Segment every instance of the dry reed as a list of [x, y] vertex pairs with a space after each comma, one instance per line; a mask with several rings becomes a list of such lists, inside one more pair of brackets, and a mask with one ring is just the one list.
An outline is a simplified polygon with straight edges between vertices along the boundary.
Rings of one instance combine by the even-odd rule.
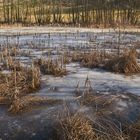
[[34, 62], [36, 66], [37, 64], [38, 68], [39, 66], [40, 68], [41, 73], [49, 75], [53, 75], [57, 77], [60, 76], [66, 75], [67, 74], [66, 67], [63, 63], [59, 63], [59, 61], [58, 60], [54, 60], [50, 59], [48, 60], [40, 59]]
[[25, 95], [37, 90], [40, 86], [40, 72], [38, 68], [33, 67], [32, 69], [28, 69], [24, 68], [20, 71], [14, 71], [7, 75], [8, 74], [0, 74], [0, 97], [5, 98], [12, 101], [12, 100], [24, 95]]
[[29, 96], [25, 96], [17, 99], [13, 101], [9, 109], [9, 113], [10, 112], [13, 114], [17, 114], [22, 113], [31, 109], [35, 107], [36, 107], [40, 106], [39, 107], [43, 105], [52, 105], [60, 102], [60, 100], [56, 100], [45, 98], [47, 97], [42, 97], [38, 96], [28, 95]]
[[135, 50], [131, 50], [130, 52], [125, 51], [123, 55], [123, 56], [113, 58], [115, 59], [110, 60], [106, 63], [105, 68], [110, 71], [112, 71], [118, 73], [132, 74], [136, 73], [140, 73], [140, 66], [137, 62], [136, 56], [136, 52]]
[[92, 128], [92, 125], [91, 125], [89, 120], [80, 115], [75, 115], [71, 116], [68, 116], [60, 121], [59, 120], [59, 124], [58, 131], [59, 139], [64, 140], [94, 140], [95, 138], [95, 134]]

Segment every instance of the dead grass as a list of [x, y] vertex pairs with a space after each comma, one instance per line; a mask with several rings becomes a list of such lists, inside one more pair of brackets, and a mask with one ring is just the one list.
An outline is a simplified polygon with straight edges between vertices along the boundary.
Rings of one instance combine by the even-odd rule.
[[17, 99], [13, 101], [9, 109], [9, 112], [13, 114], [17, 114], [22, 113], [31, 109], [35, 107], [41, 106], [44, 105], [52, 105], [60, 102], [60, 100], [56, 100], [45, 98], [47, 97], [42, 97], [38, 96], [28, 95], [29, 96], [25, 96]]
[[138, 39], [137, 41], [133, 43], [135, 48], [136, 49], [140, 49], [140, 41]]
[[80, 52], [75, 52], [71, 54], [71, 55], [72, 60], [70, 61], [75, 62], [81, 62], [84, 56], [84, 53]]
[[92, 125], [91, 125], [89, 120], [80, 115], [75, 115], [73, 116], [68, 116], [60, 121], [59, 122], [60, 125], [59, 125], [58, 129], [59, 139], [64, 140], [94, 140], [95, 138], [95, 134], [92, 128]]
[[5, 48], [1, 51], [0, 56], [0, 62], [2, 65], [2, 69], [5, 70], [13, 70], [20, 71], [22, 69], [21, 64], [18, 60], [17, 62], [13, 56], [16, 56], [17, 50], [18, 49], [14, 48], [9, 49]]
[[121, 97], [118, 95], [105, 95], [100, 93], [96, 93], [91, 87], [90, 81], [87, 76], [87, 78], [85, 82], [85, 86], [83, 92], [81, 90], [81, 96], [78, 98], [77, 98], [81, 106], [85, 106], [90, 108], [91, 112], [92, 110], [93, 112], [92, 116], [90, 116], [90, 122], [92, 125], [92, 131], [93, 131], [95, 135], [94, 140], [113, 140], [111, 139], [118, 140], [130, 140], [130, 136], [126, 134], [124, 128], [119, 124], [114, 121], [111, 116], [114, 112], [114, 105], [115, 107], [117, 102]]
[[66, 64], [68, 64], [72, 62], [72, 58], [71, 57], [70, 52], [64, 52], [63, 56], [60, 58], [61, 64], [63, 61], [64, 66]]
[[[44, 105], [51, 105], [60, 101], [56, 100], [51, 100], [43, 97], [28, 95], [27, 94], [31, 93], [39, 89], [40, 85], [40, 71], [44, 74], [52, 75], [57, 76], [62, 76], [67, 74], [67, 72], [65, 64], [72, 62], [80, 62], [82, 66], [90, 68], [102, 68], [104, 67], [109, 70], [115, 72], [128, 74], [133, 73], [140, 73], [140, 67], [136, 60], [136, 52], [133, 50], [129, 52], [124, 52], [123, 56], [111, 58], [113, 57], [104, 51], [94, 51], [86, 53], [78, 52], [74, 53], [69, 57], [66, 55], [63, 56], [63, 58], [57, 60], [47, 59], [49, 60], [40, 59], [33, 63], [37, 66], [32, 65], [32, 69], [26, 69], [21, 66], [20, 62], [14, 60], [14, 56], [21, 53], [17, 48], [13, 47], [10, 51], [6, 48], [0, 54], [0, 60], [3, 64], [3, 68], [11, 71], [9, 75], [0, 74], [0, 104], [9, 104], [9, 112], [13, 114], [17, 114], [22, 113], [36, 107]], [[82, 95], [78, 99], [81, 105], [91, 107], [95, 109], [95, 114], [96, 119], [87, 118], [81, 114], [69, 115], [64, 117], [59, 120], [58, 133], [60, 140], [119, 140], [123, 140], [140, 139], [140, 123], [138, 120], [136, 123], [129, 127], [130, 131], [130, 136], [124, 132], [123, 128], [118, 126], [109, 120], [105, 119], [105, 110], [107, 109], [109, 110], [114, 101], [113, 97], [107, 98], [107, 96], [97, 95], [91, 87], [89, 79], [87, 78], [85, 83], [85, 87], [84, 91], [80, 91], [77, 85], [76, 95]]]
[[131, 125], [129, 126], [127, 134], [128, 133], [131, 137], [131, 139], [138, 140], [140, 139], [140, 119], [139, 119]]
[[85, 67], [92, 68], [102, 68], [105, 64], [106, 61], [111, 58], [111, 55], [108, 53], [104, 51], [101, 51], [95, 50], [93, 51], [84, 53], [80, 52], [77, 52], [73, 53], [71, 57], [72, 57], [72, 62], [80, 62], [81, 65]]
[[117, 97], [115, 96], [109, 96], [109, 97], [106, 95], [104, 95], [100, 93], [97, 94], [93, 92], [86, 92], [79, 98], [78, 99], [78, 100], [81, 106], [85, 106], [90, 108], [92, 111], [93, 109], [94, 115], [95, 116], [98, 118], [102, 117], [105, 118], [106, 116], [110, 116], [111, 111], [113, 115], [114, 112], [113, 111], [114, 105], [116, 105], [116, 101]]
[[117, 56], [114, 54], [110, 54], [104, 51], [93, 51], [89, 53], [74, 53], [72, 56], [72, 61], [76, 62], [80, 62], [81, 65], [85, 67], [92, 68], [101, 68], [106, 69], [113, 72], [120, 73], [129, 74], [140, 73], [140, 66], [137, 62], [138, 53], [133, 49], [129, 51], [128, 50], [124, 50], [124, 52], [120, 55], [122, 56]]
[[0, 97], [0, 104], [3, 105], [10, 104], [11, 101], [10, 98], [6, 97]]
[[49, 75], [53, 75], [57, 77], [66, 75], [67, 74], [66, 67], [63, 63], [58, 61], [59, 60], [54, 60], [50, 59], [48, 60], [40, 59], [34, 62], [36, 66], [37, 64], [38, 68], [39, 66], [40, 68], [41, 73]]
[[130, 140], [130, 137], [124, 133], [122, 127], [117, 126], [117, 125], [110, 120], [109, 119], [101, 118], [96, 119], [90, 118], [86, 118], [84, 114], [74, 113], [68, 112], [70, 113], [66, 113], [66, 115], [60, 117], [58, 123], [59, 121], [57, 128], [58, 140], [113, 140], [111, 139], [118, 140]]
[[93, 125], [91, 126], [93, 126], [93, 130], [95, 133], [97, 138], [94, 140], [131, 140], [129, 135], [125, 134], [125, 131], [122, 126], [120, 122], [120, 125], [115, 123], [114, 121], [113, 123], [113, 120], [103, 117], [105, 118], [99, 118], [98, 120], [98, 118], [94, 120], [92, 120]]
[[81, 62], [82, 66], [90, 68], [96, 68], [103, 67], [106, 61], [106, 59], [108, 59], [110, 57], [109, 54], [105, 53], [107, 52], [99, 51], [92, 51], [94, 52], [90, 52], [89, 54], [84, 55], [83, 59], [82, 60], [82, 64]]
[[92, 93], [88, 94], [90, 93], [85, 93], [87, 94], [83, 94], [85, 95], [81, 97], [79, 101], [80, 101], [81, 105], [91, 106], [96, 108], [97, 107], [101, 109], [102, 108], [103, 109], [104, 107], [104, 109], [109, 106], [112, 102], [111, 99], [109, 102], [107, 99], [104, 95], [99, 95]]
[[9, 111], [10, 113], [14, 114], [18, 114], [29, 110], [35, 107], [37, 107], [45, 104], [50, 105], [55, 104], [53, 103], [58, 103], [59, 100], [55, 100], [49, 99], [42, 97], [30, 95], [27, 94], [32, 93], [34, 92], [40, 88], [40, 72], [39, 68], [32, 66], [32, 68], [31, 69], [27, 68], [22, 68], [22, 70], [20, 71], [14, 71], [7, 75], [8, 74], [0, 74], [0, 104], [5, 104], [10, 106]]
[[137, 62], [136, 57], [137, 59], [136, 55], [136, 51], [134, 50], [132, 50], [128, 52], [126, 50], [123, 55], [123, 56], [113, 58], [113, 59], [108, 61], [105, 66], [106, 69], [110, 71], [116, 72], [117, 73], [132, 74], [136, 73], [140, 73], [140, 66]]
[[6, 101], [7, 99], [11, 101], [12, 101], [12, 100], [27, 94], [32, 93], [32, 92], [37, 90], [40, 86], [40, 72], [38, 68], [32, 67], [32, 69], [27, 69], [23, 68], [22, 71], [17, 71], [11, 72], [11, 73], [7, 75], [8, 74], [3, 75], [5, 74], [0, 74], [0, 96], [1, 98], [5, 98]]
[[41, 81], [41, 75], [40, 70], [44, 72], [50, 73], [56, 75], [63, 75], [64, 73], [64, 68], [60, 66], [56, 62], [50, 61], [45, 62], [43, 61], [38, 61], [38, 65], [36, 66], [32, 63], [30, 68], [26, 68], [22, 66], [21, 66], [20, 62], [15, 59], [16, 58], [17, 54], [21, 56], [21, 54], [20, 50], [15, 47], [8, 47], [10, 48], [4, 47], [6, 48], [3, 48], [0, 54], [0, 60], [2, 71], [4, 70], [8, 70], [9, 74], [0, 73], [0, 104], [8, 105], [9, 107], [9, 112], [13, 114], [16, 114], [24, 112], [38, 106], [45, 105], [43, 104], [51, 105], [55, 103], [58, 103], [58, 100], [47, 99], [47, 98], [37, 96], [29, 95], [28, 94], [35, 92], [40, 88]]

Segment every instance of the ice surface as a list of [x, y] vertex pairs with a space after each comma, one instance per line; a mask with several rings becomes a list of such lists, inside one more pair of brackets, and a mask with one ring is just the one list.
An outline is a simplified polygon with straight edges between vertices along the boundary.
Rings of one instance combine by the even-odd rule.
[[[64, 53], [64, 51], [69, 50], [73, 51], [78, 50], [85, 50], [100, 49], [105, 50], [110, 53], [113, 51], [116, 51], [115, 47], [118, 46], [118, 41], [119, 37], [118, 30], [110, 29], [97, 29], [75, 28], [37, 27], [25, 27], [21, 28], [16, 28], [0, 29], [0, 42], [1, 46], [6, 46], [8, 40], [12, 47], [19, 43], [20, 49], [25, 53], [20, 56], [15, 57], [23, 63], [22, 65], [27, 66], [26, 64], [31, 63], [32, 59], [39, 58], [43, 57], [47, 59], [48, 57], [48, 53], [52, 52], [51, 53], [52, 58], [56, 58]], [[41, 89], [34, 95], [41, 96], [45, 96], [49, 98], [56, 99], [60, 99], [69, 103], [73, 109], [86, 114], [88, 117], [93, 113], [91, 107], [81, 106], [77, 103], [75, 94], [75, 90], [78, 84], [80, 89], [84, 88], [86, 78], [88, 77], [94, 90], [96, 90], [99, 94], [103, 94], [106, 96], [112, 96], [112, 93], [116, 93], [114, 100], [113, 112], [117, 112], [124, 113], [123, 117], [127, 117], [131, 120], [135, 119], [135, 118], [138, 113], [138, 108], [136, 101], [132, 101], [130, 95], [136, 94], [139, 99], [140, 93], [140, 75], [127, 76], [113, 73], [105, 71], [98, 69], [90, 69], [81, 67], [78, 63], [72, 63], [67, 65], [68, 75], [62, 77], [46, 76], [41, 76]], [[36, 136], [39, 129], [41, 132], [44, 126], [45, 128], [48, 123], [52, 122], [52, 118], [56, 119], [59, 111], [64, 110], [64, 106], [60, 105], [55, 105], [53, 106], [45, 106], [42, 108], [37, 109], [19, 116], [11, 116], [7, 114], [6, 109], [2, 106], [0, 106], [0, 133], [7, 137], [12, 135], [13, 136], [18, 132], [23, 134], [27, 134], [31, 136]], [[134, 33], [128, 34], [122, 33], [120, 37], [121, 45], [120, 43], [121, 48], [132, 46], [133, 47], [135, 42], [140, 41], [140, 36]], [[125, 29], [127, 30], [122, 30], [123, 32], [127, 31], [132, 32], [140, 32], [140, 29]], [[1, 71], [5, 74], [9, 74], [9, 71]], [[30, 56], [26, 55], [30, 52]]]

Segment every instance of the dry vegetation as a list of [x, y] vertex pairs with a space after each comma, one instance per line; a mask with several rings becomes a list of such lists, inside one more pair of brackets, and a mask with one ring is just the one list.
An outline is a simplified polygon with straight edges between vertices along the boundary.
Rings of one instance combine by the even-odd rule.
[[[117, 73], [132, 74], [136, 73], [140, 73], [140, 66], [137, 61], [137, 54], [135, 50], [125, 51], [119, 56], [115, 53], [111, 54], [105, 51], [101, 51], [97, 50], [84, 52], [80, 51], [75, 52], [71, 54], [64, 54], [64, 56], [57, 59], [50, 58], [46, 59], [41, 58], [33, 61], [29, 68], [24, 67], [21, 62], [16, 60], [15, 58], [18, 54], [20, 56], [25, 55], [29, 56], [29, 54], [25, 54], [15, 47], [5, 48], [1, 49], [0, 56], [0, 104], [8, 105], [9, 108], [8, 111], [13, 114], [18, 114], [29, 110], [35, 107], [43, 105], [50, 105], [61, 102], [58, 100], [49, 99], [45, 97], [41, 97], [36, 95], [30, 95], [30, 93], [33, 93], [40, 89], [41, 83], [41, 74], [48, 75], [59, 76], [63, 76], [67, 74], [66, 65], [71, 62], [79, 62], [81, 66], [89, 68], [100, 68], [108, 70]], [[75, 89], [76, 98], [80, 106], [84, 106], [92, 108], [94, 112], [93, 114], [94, 118], [87, 118], [84, 114], [74, 113], [76, 114], [69, 113], [65, 116], [61, 116], [58, 122], [57, 131], [58, 139], [61, 140], [113, 140], [129, 140], [133, 139], [140, 140], [140, 123], [139, 119], [135, 124], [131, 125], [126, 129], [116, 125], [113, 121], [109, 119], [112, 110], [116, 102], [121, 97], [110, 95], [110, 96], [98, 94], [92, 89], [88, 76], [85, 83], [84, 91], [80, 91], [78, 84], [76, 91]], [[6, 70], [9, 72], [4, 74], [2, 70]]]
[[111, 139], [118, 140], [130, 140], [130, 136], [124, 133], [121, 127], [120, 129], [115, 123], [114, 124], [111, 120], [103, 118], [94, 119], [85, 117], [85, 115], [77, 113], [73, 114], [69, 113], [66, 113], [66, 115], [60, 117], [58, 122], [57, 129], [57, 139], [60, 140], [113, 140]]
[[[70, 109], [65, 106], [66, 109], [64, 113], [61, 113], [58, 123], [57, 128], [57, 139], [60, 140], [109, 140], [113, 140], [111, 139], [118, 140], [133, 140], [131, 139], [139, 140], [140, 136], [140, 124], [139, 120], [132, 124], [125, 123], [123, 124], [120, 122], [114, 120], [115, 118], [112, 119], [108, 114], [107, 112], [110, 112], [110, 107], [113, 104], [116, 97], [113, 96], [109, 99], [102, 95], [97, 95], [94, 93], [91, 94], [91, 92], [85, 93], [85, 90], [84, 93], [79, 100], [81, 104], [82, 105], [89, 106], [96, 109], [92, 112], [92, 116], [88, 117], [83, 113], [70, 111]], [[87, 89], [86, 87], [86, 91], [88, 91]]]
[[9, 109], [9, 111], [13, 114], [17, 114], [22, 113], [33, 108], [33, 107], [45, 105], [52, 105], [56, 103], [57, 103], [61, 102], [59, 100], [55, 100], [49, 99], [45, 97], [36, 96], [30, 95], [26, 96], [24, 96], [13, 101]]
[[[33, 96], [28, 94], [33, 93], [40, 89], [41, 83], [41, 76], [40, 69], [37, 65], [36, 67], [33, 63], [30, 67], [21, 66], [23, 65], [18, 61], [15, 58], [16, 55], [21, 53], [20, 52], [17, 48], [3, 48], [0, 54], [1, 71], [0, 76], [0, 104], [5, 104], [9, 106], [9, 107], [8, 111], [14, 114], [16, 114], [21, 113], [30, 109], [34, 107], [34, 106], [38, 106], [46, 104], [51, 104], [59, 102], [57, 101], [59, 100], [54, 100], [38, 96]], [[6, 70], [6, 73], [4, 73], [4, 70]]]
[[8, 74], [0, 74], [0, 89], [1, 89], [0, 93], [1, 97], [4, 97], [12, 100], [22, 96], [30, 93], [36, 90], [40, 87], [40, 72], [38, 68], [26, 69], [23, 68], [21, 71], [17, 71], [11, 72], [7, 75]]
[[38, 68], [34, 68], [30, 69], [24, 69], [21, 71], [12, 72], [9, 74], [0, 74], [0, 104], [5, 104], [10, 106], [11, 107], [7, 110], [13, 114], [16, 114], [24, 112], [29, 110], [33, 108], [34, 107], [40, 106], [45, 104], [47, 105], [51, 105], [59, 102], [59, 100], [55, 100], [42, 97], [38, 96], [29, 95], [27, 94], [32, 93], [36, 91], [40, 88], [40, 72]]
[[82, 60], [82, 64], [81, 62], [82, 66], [92, 68], [96, 68], [103, 67], [105, 63], [107, 60], [108, 59], [111, 57], [109, 54], [104, 51], [105, 52], [101, 51], [92, 51], [94, 52], [90, 52], [89, 54], [84, 55], [83, 59]]
[[77, 115], [69, 116], [68, 116], [60, 121], [59, 120], [59, 124], [60, 122], [58, 130], [59, 138], [59, 139], [64, 140], [94, 140], [95, 138], [95, 134], [92, 128], [92, 126], [89, 120], [85, 118], [82, 116], [75, 114]]
[[66, 75], [67, 73], [65, 64], [62, 63], [62, 61], [54, 60], [50, 59], [46, 60], [42, 59], [40, 59], [34, 62], [36, 66], [37, 65], [40, 69], [41, 73], [49, 75], [60, 76]]
[[129, 131], [126, 133], [129, 133], [131, 135], [131, 139], [136, 138], [134, 139], [139, 140], [140, 138], [140, 120], [139, 118], [136, 122], [129, 126]]
[[124, 52], [122, 56], [113, 58], [112, 60], [109, 60], [105, 66], [106, 69], [117, 73], [122, 73], [129, 74], [140, 73], [140, 66], [137, 62], [136, 51], [134, 50], [132, 50], [128, 52], [126, 51]]
[[137, 61], [138, 56], [139, 58], [139, 53], [135, 52], [137, 51], [133, 49], [129, 51], [127, 50], [123, 50], [123, 53], [119, 54], [121, 55], [119, 56], [114, 53], [115, 54], [110, 54], [104, 51], [93, 51], [89, 53], [78, 53], [80, 52], [74, 53], [72, 55], [72, 61], [75, 62], [80, 62], [81, 66], [87, 67], [90, 68], [100, 68], [117, 73], [131, 74], [140, 73], [140, 66]]
[[[85, 85], [84, 90], [79, 92], [78, 88], [77, 86], [76, 93], [77, 95], [77, 91], [81, 95], [78, 99], [78, 100], [82, 106], [86, 106], [94, 108], [93, 112], [92, 116], [91, 116], [87, 118], [85, 114], [77, 112], [71, 112], [69, 108], [65, 106], [66, 110], [65, 109], [64, 115], [62, 112], [59, 119], [57, 128], [58, 140], [113, 140], [111, 139], [118, 140], [133, 140], [131, 139], [139, 140], [140, 136], [140, 130], [139, 132], [140, 126], [140, 125], [139, 121], [138, 121], [132, 125], [127, 123], [122, 124], [113, 120], [116, 118], [112, 119], [109, 115], [112, 109], [113, 110], [112, 106], [120, 99], [124, 97], [119, 97], [118, 95], [110, 96], [100, 94], [96, 94], [96, 92], [91, 88], [90, 81], [87, 76], [85, 83]], [[125, 96], [123, 100], [126, 100]]]
[[16, 53], [16, 49], [14, 49], [14, 52], [13, 51], [12, 53], [13, 49], [10, 49], [10, 50], [6, 48], [5, 48], [1, 50], [0, 56], [1, 70], [14, 70], [18, 71], [16, 70], [20, 71], [21, 69], [21, 63], [19, 61], [15, 61], [14, 57], [13, 56], [13, 52], [14, 53]]
[[[120, 98], [119, 96], [115, 96], [111, 95], [113, 96], [110, 95], [110, 96], [102, 94], [96, 93], [91, 86], [91, 84], [89, 79], [88, 76], [85, 82], [84, 90], [82, 91], [80, 91], [79, 95], [80, 95], [77, 99], [79, 102], [81, 106], [85, 106], [92, 107], [92, 108], [97, 116], [100, 115], [98, 116], [102, 115], [101, 116], [108, 114], [109, 110], [110, 112], [115, 103], [114, 101], [118, 98]], [[77, 96], [78, 87], [77, 90], [76, 89], [75, 93]]]
[[80, 65], [86, 67], [91, 68], [102, 68], [105, 64], [105, 63], [107, 60], [112, 58], [112, 56], [108, 53], [106, 51], [102, 51], [94, 50], [92, 51], [83, 53], [81, 52], [77, 52], [73, 53], [71, 57], [72, 57], [72, 61], [75, 62], [79, 62], [82, 64]]
[[[25, 97], [30, 93], [34, 92], [39, 89], [40, 85], [40, 72], [38, 68], [26, 69], [23, 68], [21, 71], [17, 71], [11, 72], [7, 75], [8, 74], [0, 74], [0, 104], [7, 104], [12, 107], [13, 107], [16, 102], [17, 104], [17, 100], [18, 102], [20, 98], [24, 98]], [[17, 108], [17, 112], [21, 110], [18, 110], [18, 104], [15, 105], [15, 111]], [[27, 105], [29, 105], [26, 103], [30, 100], [28, 100], [24, 103]], [[25, 98], [28, 99], [30, 98]], [[23, 104], [22, 102], [21, 104]], [[11, 112], [11, 109], [10, 110]]]
[[82, 61], [85, 54], [81, 52], [77, 51], [79, 52], [75, 52], [71, 55], [72, 59], [71, 61], [74, 62], [81, 62]]

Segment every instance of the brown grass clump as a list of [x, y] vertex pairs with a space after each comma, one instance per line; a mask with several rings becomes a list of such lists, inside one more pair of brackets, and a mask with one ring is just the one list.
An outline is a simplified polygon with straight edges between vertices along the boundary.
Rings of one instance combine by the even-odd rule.
[[[20, 49], [18, 47], [16, 43], [14, 46], [7, 46], [9, 47], [3, 46], [5, 47], [1, 48], [1, 54], [3, 57], [12, 56], [16, 56], [20, 53]], [[9, 43], [9, 45], [10, 45], [10, 44]]]
[[11, 46], [10, 51], [9, 49], [10, 56], [15, 56], [19, 54], [20, 54], [20, 50], [16, 44], [14, 48], [14, 46]]
[[41, 68], [40, 69], [40, 70], [43, 74], [52, 75], [57, 76], [55, 77], [66, 75], [67, 74], [66, 67], [60, 62], [56, 60], [53, 60], [49, 59], [49, 60], [40, 59], [34, 63]]
[[[117, 120], [117, 116], [115, 117], [114, 107], [120, 98], [120, 96], [118, 95], [106, 95], [99, 93], [98, 94], [92, 89], [91, 88], [90, 82], [88, 78], [88, 76], [85, 82], [85, 86], [82, 95], [78, 100], [82, 106], [84, 106], [89, 107], [93, 114], [91, 115], [90, 116], [90, 122], [92, 126], [92, 131], [94, 132], [94, 136], [95, 136], [93, 140], [113, 140], [111, 139], [118, 140], [130, 140], [130, 135], [124, 132], [126, 131], [122, 125], [120, 121], [120, 124]], [[111, 117], [114, 116], [114, 118]], [[87, 85], [88, 83], [88, 87]], [[118, 117], [120, 117], [119, 115]]]
[[101, 108], [103, 108], [111, 103], [111, 102], [108, 101], [106, 97], [105, 99], [105, 96], [101, 95], [103, 96], [100, 95], [100, 96], [93, 94], [89, 93], [91, 94], [87, 93], [85, 94], [81, 97], [79, 101], [80, 101], [81, 105], [92, 106], [93, 107], [97, 107], [97, 106]]
[[4, 105], [5, 104], [10, 103], [12, 101], [7, 97], [0, 97], [0, 104]]
[[16, 72], [18, 71], [11, 72], [8, 76], [7, 74], [3, 75], [5, 74], [0, 74], [0, 97], [5, 99], [6, 100], [12, 101], [12, 100], [24, 95], [25, 95], [32, 92], [36, 90], [40, 87], [40, 72], [38, 68], [34, 68], [34, 67], [31, 69], [24, 69], [23, 67], [22, 71], [20, 71]]
[[80, 115], [76, 115], [72, 116], [67, 116], [65, 119], [61, 120], [60, 124], [60, 128], [58, 128], [59, 137], [61, 137], [58, 139], [65, 140], [94, 140], [95, 136], [95, 134], [92, 128], [92, 125], [91, 125], [89, 120], [85, 118]]
[[109, 96], [110, 98], [109, 100], [108, 96], [100, 93], [101, 94], [97, 94], [96, 91], [95, 92], [91, 85], [90, 79], [87, 77], [85, 81], [84, 90], [82, 91], [81, 92], [82, 97], [81, 95], [80, 98], [78, 98], [81, 105], [83, 105], [95, 107], [99, 107], [101, 108], [99, 109], [104, 108], [109, 105], [113, 102], [113, 95], [111, 99], [111, 96]]
[[83, 58], [82, 62], [82, 66], [90, 68], [95, 68], [102, 67], [104, 65], [105, 61], [106, 57], [107, 58], [105, 54], [105, 52], [104, 54], [101, 50], [101, 52], [95, 51], [91, 52], [90, 54], [86, 54]]
[[138, 140], [140, 139], [140, 119], [138, 120], [133, 124], [129, 126], [128, 134], [131, 136], [131, 139]]
[[1, 53], [0, 58], [0, 62], [2, 65], [2, 69], [5, 70], [14, 70], [19, 71], [23, 68], [22, 67], [20, 62], [15, 60], [14, 57], [13, 57], [9, 55], [4, 57], [4, 54]]
[[123, 56], [119, 57], [115, 57], [114, 59], [108, 61], [105, 66], [106, 69], [117, 73], [122, 73], [129, 74], [136, 73], [140, 73], [140, 66], [137, 62], [136, 57], [136, 51], [134, 50], [129, 51], [131, 52], [124, 52]]
[[104, 51], [98, 51], [97, 50], [89, 52], [85, 53], [77, 52], [72, 54], [72, 61], [75, 62], [80, 62], [82, 66], [90, 68], [94, 68], [103, 67], [107, 59], [109, 59], [111, 56], [107, 53]]
[[69, 52], [65, 52], [61, 58], [60, 59], [61, 62], [63, 62], [63, 64], [67, 64], [71, 63], [72, 59]]
[[60, 60], [61, 62], [62, 60], [64, 64], [69, 64], [71, 62], [71, 58], [67, 56], [63, 56]]
[[46, 97], [42, 97], [30, 95], [27, 96], [25, 96], [17, 99], [13, 101], [9, 109], [9, 113], [10, 112], [13, 114], [17, 114], [22, 113], [29, 110], [34, 107], [40, 106], [45, 104], [50, 105], [55, 104], [53, 103], [57, 103], [60, 101], [58, 100], [47, 99]]
[[72, 60], [70, 61], [75, 62], [81, 62], [84, 56], [84, 53], [78, 52], [76, 52], [71, 55]]
[[122, 127], [121, 122], [120, 125], [119, 125], [115, 123], [110, 119], [104, 117], [104, 118], [95, 119], [93, 122], [93, 131], [94, 131], [96, 135], [96, 139], [94, 140], [131, 140], [129, 135], [128, 135], [124, 133], [124, 129]]
[[65, 116], [65, 115], [61, 118], [59, 120], [59, 124], [57, 127], [57, 135], [58, 135], [57, 139], [60, 140], [113, 140], [111, 139], [118, 140], [130, 140], [130, 137], [124, 133], [123, 129], [119, 126], [110, 120], [105, 118], [100, 117], [96, 119], [97, 118], [87, 118], [82, 114], [76, 113], [74, 114], [70, 112]]
[[94, 93], [86, 93], [78, 99], [79, 102], [81, 106], [91, 107], [89, 108], [94, 111], [95, 114], [94, 114], [97, 118], [99, 117], [103, 117], [110, 116], [111, 111], [113, 115], [114, 112], [113, 111], [113, 106], [114, 106], [116, 102], [115, 103], [115, 99], [114, 97], [110, 97], [100, 94], [99, 95]]

